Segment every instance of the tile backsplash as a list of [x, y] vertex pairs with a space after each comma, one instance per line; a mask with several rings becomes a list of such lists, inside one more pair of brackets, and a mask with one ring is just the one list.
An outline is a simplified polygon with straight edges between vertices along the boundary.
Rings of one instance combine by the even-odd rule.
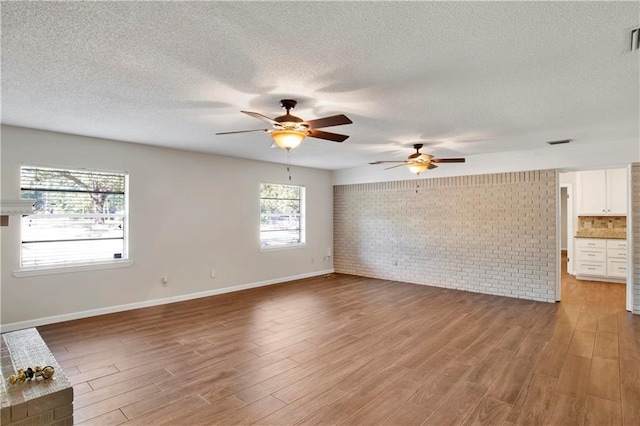
[[595, 229], [626, 229], [626, 216], [579, 216], [578, 230]]

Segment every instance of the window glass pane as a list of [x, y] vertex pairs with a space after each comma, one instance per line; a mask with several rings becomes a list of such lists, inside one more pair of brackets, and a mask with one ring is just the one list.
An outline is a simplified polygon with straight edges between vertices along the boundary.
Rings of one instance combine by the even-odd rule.
[[304, 228], [303, 201], [302, 197], [304, 188], [299, 186], [268, 184], [261, 184], [261, 204], [260, 237], [262, 247], [269, 247], [286, 245], [304, 243]]
[[62, 190], [72, 191], [73, 190], [85, 190], [115, 192], [124, 193], [125, 185], [125, 174], [119, 174], [96, 172], [81, 170], [59, 170], [55, 169], [23, 167], [21, 170], [21, 186], [23, 189], [28, 188], [36, 188]]
[[124, 246], [124, 239], [116, 239], [114, 240], [101, 240], [48, 242], [30, 243], [24, 243], [22, 249], [22, 267], [65, 265], [71, 265], [77, 263], [83, 263], [95, 261], [106, 261], [115, 259], [123, 258]]
[[30, 215], [23, 218], [22, 223], [22, 239], [23, 243], [31, 243], [39, 241], [44, 241], [78, 239], [95, 239], [118, 238], [122, 239], [124, 236], [124, 217], [116, 215], [96, 217], [95, 215]]
[[21, 263], [23, 267], [50, 266], [127, 258], [126, 235], [127, 218], [126, 213], [126, 175], [122, 174], [26, 167], [21, 168], [21, 180], [22, 198], [34, 200], [34, 214], [23, 217], [21, 223]]

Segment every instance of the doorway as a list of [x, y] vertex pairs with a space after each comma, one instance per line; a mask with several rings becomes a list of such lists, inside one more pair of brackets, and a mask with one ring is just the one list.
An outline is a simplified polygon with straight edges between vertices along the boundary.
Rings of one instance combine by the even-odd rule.
[[569, 274], [573, 274], [573, 242], [574, 228], [573, 205], [573, 184], [570, 183], [560, 184], [560, 246], [561, 254], [566, 255], [561, 260], [566, 263], [566, 270]]
[[578, 205], [576, 198], [577, 190], [577, 172], [559, 173], [557, 200], [557, 261], [558, 275], [556, 293], [556, 300], [573, 305], [588, 306], [594, 307], [600, 304], [612, 308], [625, 310], [627, 306], [627, 286], [623, 284], [617, 284], [612, 282], [594, 281], [576, 278], [577, 265], [574, 259], [576, 255], [575, 248], [575, 234], [580, 228], [581, 220], [577, 213]]

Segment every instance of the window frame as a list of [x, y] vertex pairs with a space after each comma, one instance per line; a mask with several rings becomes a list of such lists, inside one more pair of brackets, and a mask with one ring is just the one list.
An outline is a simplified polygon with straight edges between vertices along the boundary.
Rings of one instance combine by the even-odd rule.
[[[259, 182], [258, 224], [258, 233], [259, 247], [260, 251], [269, 251], [289, 250], [293, 249], [304, 248], [307, 246], [306, 231], [306, 187], [307, 186], [287, 183], [265, 182]], [[262, 185], [271, 185], [287, 187], [295, 187], [300, 189], [300, 195], [298, 200], [300, 207], [300, 213], [299, 228], [300, 242], [296, 242], [281, 244], [267, 245], [263, 245], [262, 240], [262, 202], [263, 198], [262, 193]], [[284, 215], [288, 213], [281, 213]]]
[[103, 174], [120, 175], [124, 177], [124, 188], [123, 192], [124, 204], [124, 210], [122, 217], [123, 234], [122, 237], [123, 243], [121, 258], [107, 259], [96, 259], [84, 261], [76, 261], [54, 264], [34, 265], [22, 266], [23, 260], [23, 233], [22, 231], [23, 221], [37, 214], [27, 215], [22, 215], [20, 219], [20, 228], [18, 241], [19, 247], [19, 254], [18, 258], [19, 268], [11, 273], [15, 277], [22, 277], [84, 271], [130, 267], [134, 264], [130, 257], [129, 238], [129, 172], [120, 170], [117, 171], [94, 168], [78, 167], [57, 167], [45, 165], [21, 164], [19, 171], [19, 190], [22, 195], [22, 183], [23, 169], [30, 169], [52, 171], [61, 171]]

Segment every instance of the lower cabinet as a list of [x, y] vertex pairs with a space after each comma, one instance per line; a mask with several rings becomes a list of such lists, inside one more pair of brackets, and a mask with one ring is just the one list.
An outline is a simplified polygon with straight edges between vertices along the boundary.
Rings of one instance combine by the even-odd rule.
[[593, 280], [604, 279], [611, 279], [618, 282], [623, 281], [627, 275], [627, 251], [626, 240], [616, 240], [596, 239], [576, 238], [576, 274], [578, 279], [584, 278]]

